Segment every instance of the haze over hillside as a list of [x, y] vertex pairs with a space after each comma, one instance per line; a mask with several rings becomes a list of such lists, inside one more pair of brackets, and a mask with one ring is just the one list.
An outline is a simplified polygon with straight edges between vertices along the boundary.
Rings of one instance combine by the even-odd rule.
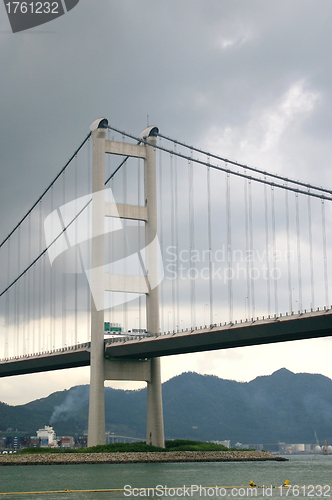
[[[280, 442], [315, 443], [315, 430], [322, 445], [324, 438], [332, 443], [332, 380], [324, 376], [303, 373], [295, 374], [285, 369], [280, 369], [271, 375], [258, 377], [250, 382], [244, 383], [221, 379], [215, 376], [184, 373], [163, 384], [163, 397], [165, 432], [166, 438], [183, 438], [205, 440], [221, 440], [230, 439], [233, 446], [238, 441], [245, 443], [275, 443]], [[87, 428], [89, 386], [75, 386], [67, 391], [56, 392], [45, 398], [15, 407], [0, 403], [0, 430], [5, 431], [9, 427], [34, 435], [39, 428], [49, 424], [53, 426], [58, 435], [73, 435], [82, 434]], [[134, 391], [127, 391], [105, 388], [106, 429], [117, 434], [144, 438], [146, 422], [146, 389]]]

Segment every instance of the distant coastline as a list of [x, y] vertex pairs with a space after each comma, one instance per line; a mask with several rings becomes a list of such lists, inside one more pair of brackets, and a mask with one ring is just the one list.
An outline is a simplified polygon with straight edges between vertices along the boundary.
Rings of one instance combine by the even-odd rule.
[[142, 452], [88, 453], [63, 453], [41, 454], [13, 454], [0, 456], [0, 466], [46, 465], [83, 464], [94, 464], [98, 463], [103, 464], [133, 463], [174, 462], [219, 462], [242, 461], [285, 461], [288, 459], [263, 451], [242, 451], [185, 451], [163, 452]]

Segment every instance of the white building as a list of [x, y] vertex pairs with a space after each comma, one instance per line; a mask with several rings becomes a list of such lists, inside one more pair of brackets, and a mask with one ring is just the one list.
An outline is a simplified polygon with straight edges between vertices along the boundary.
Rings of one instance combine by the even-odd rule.
[[225, 447], [230, 448], [230, 440], [222, 440], [224, 441], [214, 440], [216, 441], [212, 441], [212, 443], [225, 446]]
[[57, 446], [57, 441], [55, 432], [51, 426], [45, 426], [44, 429], [39, 429], [37, 432], [37, 436], [40, 440], [40, 446], [42, 447], [46, 447]]

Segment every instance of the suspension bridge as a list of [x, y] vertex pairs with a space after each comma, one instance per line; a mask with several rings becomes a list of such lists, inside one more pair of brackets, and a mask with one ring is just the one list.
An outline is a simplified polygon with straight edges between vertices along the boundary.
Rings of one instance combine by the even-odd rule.
[[53, 181], [0, 245], [2, 267], [0, 271], [0, 377], [90, 365], [89, 446], [105, 443], [104, 380], [142, 380], [147, 382], [147, 442], [164, 447], [160, 362], [162, 356], [330, 336], [332, 324], [332, 312], [329, 300], [329, 263], [331, 259], [331, 190], [268, 172], [207, 152], [161, 134], [157, 127], [148, 127], [137, 137], [119, 130], [100, 117], [91, 125], [90, 132]]

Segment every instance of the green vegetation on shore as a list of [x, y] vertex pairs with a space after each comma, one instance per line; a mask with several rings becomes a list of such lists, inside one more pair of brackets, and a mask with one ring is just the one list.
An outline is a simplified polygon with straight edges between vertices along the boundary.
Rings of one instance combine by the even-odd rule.
[[161, 448], [149, 445], [143, 442], [129, 443], [114, 443], [106, 445], [100, 445], [88, 448], [81, 448], [76, 450], [70, 449], [71, 450], [43, 448], [27, 448], [18, 453], [24, 454], [57, 453], [110, 453], [121, 452], [125, 453], [132, 452], [139, 452], [182, 451], [225, 451], [230, 449], [222, 445], [206, 442], [187, 440], [177, 439], [175, 440], [167, 440], [165, 443], [165, 448]]

